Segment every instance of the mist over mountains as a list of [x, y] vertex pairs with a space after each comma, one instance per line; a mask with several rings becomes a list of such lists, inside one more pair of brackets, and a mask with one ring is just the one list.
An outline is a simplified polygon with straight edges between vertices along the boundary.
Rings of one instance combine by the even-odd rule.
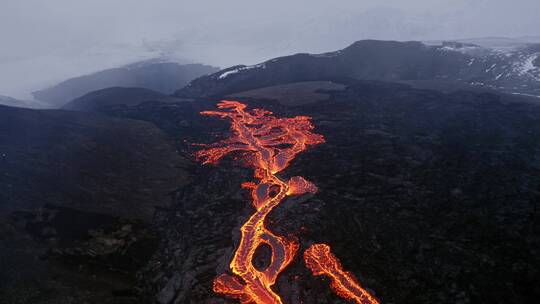
[[215, 72], [220, 69], [214, 67], [198, 64], [193, 64], [181, 65], [177, 63], [167, 62], [161, 62], [158, 60], [133, 63], [123, 67], [111, 69], [67, 80], [52, 87], [33, 92], [35, 99], [57, 106], [62, 106], [76, 98], [97, 90], [113, 87], [138, 87], [150, 89], [165, 94], [171, 94], [180, 87], [184, 86], [192, 80], [206, 74]]
[[151, 4], [144, 2], [134, 6], [128, 0], [110, 1], [99, 0], [82, 3], [60, 0], [53, 6], [35, 0], [25, 1], [5, 0], [3, 4], [0, 32], [3, 47], [0, 51], [0, 94], [20, 99], [31, 99], [30, 92], [48, 87], [66, 79], [153, 58], [162, 58], [181, 63], [203, 63], [224, 68], [239, 64], [251, 65], [276, 57], [299, 53], [322, 53], [344, 48], [357, 40], [368, 39], [410, 41], [457, 40], [472, 37], [517, 37], [524, 42], [531, 36], [538, 36], [538, 9], [536, 0], [521, 0], [516, 4], [504, 0], [476, 1], [460, 0], [448, 2], [444, 0], [380, 1], [361, 1], [345, 0], [336, 5], [322, 1], [289, 1], [279, 0], [266, 3], [238, 0], [226, 3], [211, 1], [193, 2], [166, 0]]
[[[174, 93], [179, 97], [208, 96], [244, 91], [281, 83], [351, 78], [356, 79], [398, 81], [419, 87], [434, 88], [445, 91], [450, 91], [465, 88], [475, 90], [496, 90], [508, 93], [529, 96], [540, 96], [539, 82], [540, 78], [540, 44], [516, 39], [491, 38], [456, 41], [406, 42], [369, 40], [358, 41], [341, 50], [324, 53], [303, 53], [271, 59], [251, 66], [239, 65], [224, 69], [218, 72], [218, 68], [200, 64], [181, 64], [159, 59], [147, 60], [66, 80], [53, 86], [33, 92], [36, 102], [28, 101], [20, 104], [32, 107], [61, 107], [77, 98], [97, 90], [114, 87], [134, 88], [138, 87], [152, 90], [167, 95]], [[4, 104], [13, 105], [15, 99], [5, 99]], [[526, 41], [536, 41], [534, 37], [528, 37]]]

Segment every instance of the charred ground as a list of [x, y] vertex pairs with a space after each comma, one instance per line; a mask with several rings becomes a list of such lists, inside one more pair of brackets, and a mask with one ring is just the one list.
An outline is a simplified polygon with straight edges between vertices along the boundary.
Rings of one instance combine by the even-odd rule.
[[[318, 185], [321, 191], [313, 197], [294, 199], [277, 208], [269, 218], [269, 227], [282, 235], [291, 232], [299, 236], [304, 248], [313, 242], [326, 242], [331, 244], [346, 266], [384, 302], [391, 303], [504, 303], [530, 302], [537, 296], [539, 261], [536, 253], [539, 247], [538, 228], [540, 108], [534, 99], [518, 99], [505, 95], [461, 91], [450, 94], [387, 83], [363, 82], [348, 82], [345, 90], [331, 92], [328, 100], [300, 106], [283, 106], [272, 100], [242, 100], [253, 106], [262, 106], [284, 116], [311, 115], [318, 132], [325, 136], [328, 142], [303, 154], [284, 172], [286, 176], [303, 175]], [[224, 301], [211, 292], [211, 282], [214, 275], [225, 270], [238, 238], [238, 227], [250, 213], [250, 207], [239, 185], [250, 177], [247, 169], [231, 163], [222, 168], [194, 167], [196, 180], [177, 194], [177, 204], [171, 211], [163, 214], [157, 224], [164, 239], [161, 249], [142, 274], [149, 297], [157, 294], [160, 303], [212, 303]], [[148, 103], [133, 107], [111, 109], [107, 114], [152, 121], [180, 139], [178, 148], [187, 155], [193, 151], [191, 142], [209, 142], [228, 133], [227, 124], [198, 116], [197, 111], [212, 108], [215, 100], [200, 100], [194, 103], [170, 104]], [[310, 276], [300, 261], [296, 261], [280, 278], [276, 286], [287, 303], [317, 303], [340, 302], [322, 282]]]

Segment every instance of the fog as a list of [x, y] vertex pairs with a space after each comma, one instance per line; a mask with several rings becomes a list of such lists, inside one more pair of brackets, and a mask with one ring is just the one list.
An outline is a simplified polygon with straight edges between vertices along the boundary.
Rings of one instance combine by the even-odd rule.
[[338, 1], [300, 0], [274, 0], [270, 1], [248, 0], [211, 1], [155, 0], [0, 0], [0, 94], [29, 99], [31, 91], [45, 87], [67, 78], [144, 59], [162, 57], [181, 62], [198, 62], [224, 67], [239, 64], [253, 64], [277, 56], [300, 52], [323, 52], [342, 48], [355, 41], [367, 38], [401, 40], [436, 40], [491, 36], [519, 37], [540, 35], [540, 0], [385, 0], [342, 0]]

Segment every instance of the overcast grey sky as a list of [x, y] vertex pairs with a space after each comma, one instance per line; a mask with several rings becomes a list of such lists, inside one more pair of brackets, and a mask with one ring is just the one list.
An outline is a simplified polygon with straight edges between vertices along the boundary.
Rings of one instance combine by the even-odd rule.
[[0, 94], [28, 98], [28, 92], [70, 77], [147, 58], [164, 55], [179, 60], [199, 62], [225, 67], [236, 64], [252, 64], [277, 56], [300, 52], [321, 52], [340, 49], [357, 40], [368, 38], [402, 40], [435, 40], [490, 36], [540, 36], [540, 0], [285, 0], [98, 0], [0, 0]]

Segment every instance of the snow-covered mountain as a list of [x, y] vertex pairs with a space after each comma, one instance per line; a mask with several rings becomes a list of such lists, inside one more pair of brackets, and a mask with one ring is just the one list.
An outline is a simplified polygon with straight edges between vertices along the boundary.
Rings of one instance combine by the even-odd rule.
[[540, 44], [524, 44], [502, 47], [483, 47], [472, 44], [465, 44], [457, 42], [444, 42], [441, 47], [436, 47], [437, 50], [444, 52], [455, 52], [463, 54], [470, 57], [466, 66], [461, 67], [461, 72], [457, 80], [464, 81], [472, 85], [482, 87], [486, 87], [516, 94], [540, 96]]
[[177, 92], [178, 96], [188, 97], [215, 96], [280, 84], [305, 81], [346, 79], [377, 80], [427, 85], [427, 81], [436, 87], [450, 86], [457, 88], [497, 90], [508, 93], [535, 96], [540, 96], [540, 44], [522, 44], [510, 47], [484, 47], [476, 44], [457, 42], [444, 42], [434, 45], [418, 42], [408, 42], [363, 40], [354, 43], [345, 49], [321, 54], [299, 54], [271, 59], [260, 64], [249, 66], [235, 66], [210, 75], [204, 76], [193, 81], [185, 88]]

